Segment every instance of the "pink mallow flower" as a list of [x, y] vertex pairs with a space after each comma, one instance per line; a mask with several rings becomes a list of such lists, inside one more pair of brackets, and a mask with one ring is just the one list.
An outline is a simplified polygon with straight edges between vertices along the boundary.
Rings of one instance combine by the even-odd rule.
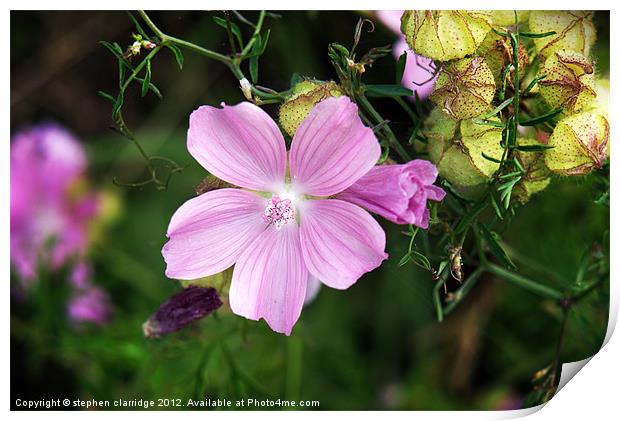
[[108, 322], [111, 316], [111, 307], [108, 295], [101, 288], [90, 285], [85, 288], [76, 289], [68, 304], [67, 309], [69, 319], [74, 323], [79, 324], [87, 322], [101, 326]]
[[432, 92], [436, 81], [437, 75], [433, 75], [434, 62], [430, 59], [414, 53], [409, 47], [400, 29], [403, 10], [379, 10], [375, 12], [377, 17], [386, 27], [400, 37], [395, 43], [392, 50], [394, 56], [397, 60], [405, 51], [407, 54], [406, 59], [406, 63], [401, 83], [405, 87], [417, 93], [421, 100], [426, 99]]
[[[87, 303], [95, 303], [91, 314], [102, 314], [101, 309], [108, 304], [104, 293], [90, 285], [90, 266], [85, 260], [88, 243], [88, 227], [98, 212], [99, 198], [98, 193], [78, 191], [75, 187], [83, 180], [87, 165], [86, 154], [79, 141], [64, 129], [54, 124], [44, 124], [15, 133], [11, 141], [10, 172], [10, 243], [11, 261], [23, 287], [28, 288], [36, 278], [39, 265], [49, 270], [57, 270], [70, 264], [68, 281], [76, 294], [68, 310], [70, 316], [87, 314], [83, 311]], [[78, 317], [78, 322], [89, 317]], [[104, 320], [100, 317], [95, 317], [96, 321]]]
[[363, 125], [359, 117], [357, 106], [346, 97], [325, 99], [316, 105], [295, 133], [288, 155], [283, 137], [275, 122], [260, 108], [247, 102], [221, 108], [202, 106], [191, 114], [188, 135], [188, 148], [193, 157], [209, 172], [227, 182], [240, 187], [214, 190], [187, 201], [173, 215], [167, 233], [169, 240], [163, 247], [167, 276], [177, 279], [194, 279], [216, 274], [235, 264], [228, 300], [233, 312], [252, 320], [263, 318], [274, 331], [289, 335], [301, 312], [305, 299], [317, 293], [319, 282], [335, 289], [347, 289], [364, 274], [376, 268], [386, 259], [384, 231], [368, 212], [355, 204], [334, 196], [351, 187], [373, 168], [380, 155], [380, 147], [371, 129]]

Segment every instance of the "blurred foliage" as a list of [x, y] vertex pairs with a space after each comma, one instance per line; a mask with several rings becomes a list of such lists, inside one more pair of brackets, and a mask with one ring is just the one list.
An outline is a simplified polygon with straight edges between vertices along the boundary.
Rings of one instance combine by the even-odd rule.
[[[114, 60], [97, 42], [104, 38], [133, 43], [131, 21], [121, 12], [11, 12], [11, 130], [36, 121], [55, 119], [71, 129], [86, 142], [92, 179], [121, 200], [116, 225], [103, 233], [92, 249], [95, 281], [107, 290], [114, 301], [114, 319], [108, 326], [75, 328], [66, 321], [63, 273], [43, 274], [27, 297], [13, 294], [11, 305], [11, 393], [13, 398], [72, 397], [104, 399], [125, 398], [256, 398], [320, 400], [320, 409], [499, 409], [520, 407], [534, 388], [533, 376], [556, 359], [563, 315], [557, 306], [486, 272], [457, 309], [438, 324], [431, 296], [434, 284], [429, 272], [412, 265], [398, 266], [399, 258], [407, 253], [410, 239], [399, 232], [404, 228], [380, 221], [387, 233], [389, 260], [345, 292], [323, 288], [316, 301], [305, 309], [290, 338], [272, 332], [264, 322], [251, 322], [231, 314], [225, 305], [213, 316], [163, 339], [146, 340], [140, 327], [162, 302], [182, 286], [165, 278], [161, 251], [169, 218], [179, 205], [194, 195], [193, 187], [205, 177], [205, 172], [189, 155], [184, 142], [189, 112], [199, 105], [244, 100], [236, 81], [223, 65], [188, 53], [180, 74], [173, 53], [163, 54], [153, 76], [165, 99], [140, 96], [140, 85], [129, 92], [124, 106], [127, 120], [149, 154], [166, 156], [184, 167], [164, 193], [151, 187], [127, 188], [112, 184], [115, 175], [130, 183], [144, 178], [144, 165], [127, 140], [109, 130], [109, 103], [97, 96], [97, 90], [112, 90], [118, 83]], [[586, 257], [608, 251], [609, 207], [592, 203], [600, 196], [596, 174], [578, 179], [555, 178], [548, 190], [519, 211], [502, 234], [518, 267], [529, 276], [563, 288], [588, 280], [578, 275]], [[293, 72], [322, 79], [336, 79], [326, 52], [329, 42], [349, 43], [359, 15], [347, 12], [284, 12], [281, 19], [269, 19], [270, 43], [260, 63], [260, 83], [281, 90], [287, 89]], [[568, 313], [558, 360], [571, 361], [589, 357], [600, 348], [606, 329], [609, 294], [605, 281]], [[151, 14], [170, 32], [220, 51], [227, 49], [226, 35], [208, 13], [162, 12]], [[609, 14], [596, 13], [599, 38], [594, 52], [601, 73], [608, 73]], [[377, 61], [365, 76], [368, 83], [379, 83], [395, 73], [395, 62], [389, 58]], [[388, 30], [377, 24], [375, 31], [360, 38], [360, 51], [395, 40]], [[381, 103], [397, 132], [408, 118], [399, 105], [387, 100]], [[422, 247], [428, 237], [419, 235], [415, 243]], [[265, 109], [275, 115], [276, 107], [268, 104]], [[465, 266], [466, 275], [475, 269]]]

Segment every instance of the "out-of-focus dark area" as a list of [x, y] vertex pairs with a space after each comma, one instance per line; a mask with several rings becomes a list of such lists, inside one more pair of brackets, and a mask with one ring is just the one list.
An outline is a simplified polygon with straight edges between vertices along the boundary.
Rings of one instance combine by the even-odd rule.
[[[401, 227], [381, 220], [387, 233], [389, 260], [345, 292], [323, 288], [314, 302], [305, 309], [290, 338], [271, 332], [264, 322], [251, 322], [231, 314], [226, 302], [217, 314], [163, 339], [144, 339], [142, 325], [164, 300], [182, 287], [165, 276], [161, 250], [170, 216], [193, 192], [206, 173], [189, 155], [185, 144], [189, 113], [202, 104], [236, 103], [244, 99], [236, 79], [224, 65], [187, 51], [181, 72], [169, 50], [157, 55], [151, 77], [163, 94], [162, 101], [152, 94], [142, 98], [138, 84], [129, 88], [123, 108], [125, 119], [149, 154], [168, 157], [186, 168], [172, 177], [168, 190], [123, 187], [113, 183], [135, 183], [144, 178], [144, 162], [130, 141], [111, 130], [111, 105], [96, 92], [118, 92], [118, 62], [98, 41], [115, 41], [125, 48], [133, 42], [134, 26], [125, 12], [11, 12], [11, 132], [41, 122], [54, 121], [69, 129], [86, 146], [90, 184], [109, 195], [114, 217], [89, 251], [94, 280], [110, 297], [113, 318], [103, 326], [87, 325], [77, 327], [68, 322], [63, 305], [67, 296], [61, 272], [40, 278], [27, 294], [11, 294], [11, 399], [64, 398], [104, 399], [211, 398], [255, 398], [319, 400], [321, 410], [406, 409], [512, 409], [521, 407], [535, 386], [531, 379], [557, 357], [566, 362], [587, 358], [600, 349], [606, 330], [608, 310], [607, 285], [592, 293], [570, 313], [560, 349], [558, 345], [562, 315], [554, 304], [486, 273], [460, 306], [441, 323], [436, 320], [432, 299], [433, 281], [428, 273], [413, 265], [397, 266], [409, 242]], [[522, 208], [502, 236], [515, 254], [522, 257], [519, 270], [549, 276], [539, 282], [564, 287], [574, 282], [583, 255], [608, 246], [609, 207], [594, 204], [593, 179], [555, 178], [549, 188]], [[259, 84], [281, 91], [287, 89], [294, 72], [324, 80], [337, 78], [326, 54], [331, 41], [350, 46], [359, 12], [305, 12], [279, 12], [280, 18], [268, 17], [264, 26], [271, 29], [269, 44], [260, 61]], [[151, 12], [150, 16], [165, 32], [221, 52], [229, 50], [226, 32], [211, 19], [216, 12], [166, 12]], [[599, 74], [609, 74], [609, 12], [596, 12], [595, 20], [598, 36], [594, 51]], [[366, 81], [393, 84], [395, 63], [390, 55], [367, 69]], [[377, 22], [374, 32], [362, 34], [359, 51], [394, 43], [395, 36]], [[396, 131], [407, 119], [398, 104], [382, 99], [376, 103], [390, 116]], [[264, 108], [276, 118], [277, 107], [269, 104]], [[254, 22], [256, 12], [242, 12]]]

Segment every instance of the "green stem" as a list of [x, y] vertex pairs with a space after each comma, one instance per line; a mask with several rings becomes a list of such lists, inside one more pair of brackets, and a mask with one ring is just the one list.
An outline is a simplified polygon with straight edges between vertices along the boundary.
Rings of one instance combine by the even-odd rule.
[[251, 51], [252, 47], [261, 31], [263, 22], [266, 14], [266, 11], [262, 10], [260, 13], [254, 32], [250, 40], [241, 53], [241, 59], [245, 58], [250, 51]]
[[[256, 39], [256, 29], [252, 38], [241, 54], [241, 57], [233, 59], [230, 57], [205, 48], [196, 44], [166, 34], [158, 28], [145, 12], [141, 10], [139, 13], [143, 20], [161, 41], [161, 45], [164, 46], [172, 44], [189, 50], [214, 60], [221, 62], [227, 66], [238, 80], [246, 78], [240, 68], [240, 63], [247, 54], [246, 49], [252, 46]], [[273, 100], [273, 102], [282, 102], [284, 99], [283, 95], [276, 93], [271, 93], [263, 91], [253, 86], [251, 87], [253, 95], [261, 99], [268, 100]], [[266, 12], [262, 10], [256, 28], [260, 31]]]
[[529, 291], [545, 298], [556, 300], [563, 298], [563, 294], [552, 287], [540, 284], [525, 277], [507, 270], [493, 263], [488, 263], [486, 270]]

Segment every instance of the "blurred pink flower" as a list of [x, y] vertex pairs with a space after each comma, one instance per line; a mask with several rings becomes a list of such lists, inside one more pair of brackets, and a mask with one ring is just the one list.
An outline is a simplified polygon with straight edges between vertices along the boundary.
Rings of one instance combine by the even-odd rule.
[[433, 90], [437, 75], [433, 76], [433, 71], [432, 69], [435, 65], [431, 59], [415, 54], [409, 47], [400, 29], [401, 21], [403, 10], [377, 10], [376, 14], [379, 20], [399, 37], [393, 47], [393, 54], [397, 60], [405, 51], [407, 55], [406, 63], [401, 83], [405, 87], [417, 93], [420, 99], [423, 100], [429, 96]]
[[371, 129], [362, 124], [356, 105], [346, 97], [326, 99], [315, 106], [294, 135], [288, 155], [283, 137], [275, 122], [260, 108], [247, 102], [221, 108], [202, 106], [191, 114], [187, 149], [208, 172], [241, 189], [227, 188], [210, 191], [187, 201], [173, 215], [167, 233], [169, 240], [161, 250], [167, 264], [166, 275], [177, 279], [194, 279], [216, 274], [235, 264], [228, 300], [234, 313], [253, 320], [264, 319], [274, 331], [289, 335], [301, 312], [305, 299], [310, 300], [318, 290], [319, 282], [335, 289], [347, 289], [364, 274], [379, 266], [387, 256], [385, 252], [385, 233], [369, 213], [356, 205], [333, 196], [347, 189], [372, 169], [380, 156], [380, 147]]
[[[99, 199], [97, 193], [76, 191], [75, 187], [83, 180], [87, 164], [85, 152], [77, 139], [64, 129], [54, 124], [44, 124], [15, 133], [11, 142], [10, 171], [10, 234], [11, 260], [24, 288], [28, 288], [35, 279], [40, 265], [52, 271], [71, 264], [68, 280], [77, 293], [69, 308], [69, 315], [85, 315], [84, 308], [87, 303], [94, 303], [93, 313], [101, 314], [103, 306], [107, 306], [107, 300], [102, 299], [105, 293], [90, 285], [90, 266], [85, 260], [88, 225], [97, 214]], [[104, 319], [96, 317], [97, 322]]]
[[101, 326], [108, 322], [111, 316], [111, 307], [108, 295], [100, 288], [93, 286], [88, 286], [85, 288], [76, 290], [69, 302], [67, 308], [69, 319], [74, 323], [78, 324], [86, 322], [92, 323]]
[[400, 165], [377, 165], [350, 187], [335, 197], [356, 204], [397, 224], [413, 224], [425, 229], [428, 228], [429, 216], [429, 211], [426, 205], [427, 200], [440, 201], [444, 198], [446, 193], [439, 187], [432, 185], [436, 180], [438, 173], [437, 169], [432, 163], [422, 160], [416, 160]]

